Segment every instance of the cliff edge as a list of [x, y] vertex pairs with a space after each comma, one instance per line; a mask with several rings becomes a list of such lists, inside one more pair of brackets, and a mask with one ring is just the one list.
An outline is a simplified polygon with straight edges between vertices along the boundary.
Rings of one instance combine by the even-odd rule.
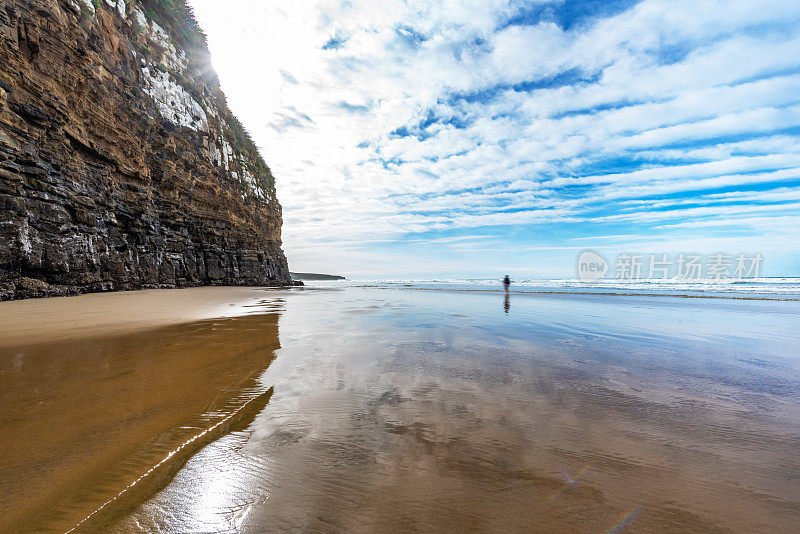
[[210, 63], [205, 40], [184, 0], [0, 0], [0, 300], [73, 294], [94, 291], [210, 285], [282, 285], [291, 283], [280, 240], [281, 209], [275, 195], [274, 178], [244, 129], [229, 110]]

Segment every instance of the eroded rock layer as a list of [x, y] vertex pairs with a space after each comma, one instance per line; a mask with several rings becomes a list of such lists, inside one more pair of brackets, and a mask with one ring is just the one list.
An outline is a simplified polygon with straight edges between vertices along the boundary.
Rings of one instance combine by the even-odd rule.
[[230, 112], [209, 62], [205, 40], [181, 0], [0, 0], [0, 300], [109, 290], [218, 284], [241, 285], [276, 285], [289, 283], [288, 267], [280, 245], [281, 210], [275, 195], [273, 177], [241, 125]]

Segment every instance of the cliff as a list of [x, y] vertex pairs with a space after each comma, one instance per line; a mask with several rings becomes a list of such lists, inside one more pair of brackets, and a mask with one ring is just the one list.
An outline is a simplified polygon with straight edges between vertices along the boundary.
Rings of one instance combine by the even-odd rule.
[[274, 179], [248, 135], [229, 110], [210, 65], [206, 42], [182, 0], [0, 0], [0, 300], [98, 291], [207, 285], [279, 285], [291, 283], [285, 258], [280, 246], [281, 210], [275, 194]]

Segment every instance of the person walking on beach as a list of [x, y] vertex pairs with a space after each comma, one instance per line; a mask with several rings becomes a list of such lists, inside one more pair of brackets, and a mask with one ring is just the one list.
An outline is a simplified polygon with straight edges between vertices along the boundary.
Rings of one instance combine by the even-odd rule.
[[504, 303], [504, 311], [507, 315], [509, 313], [510, 305], [510, 300], [509, 289], [511, 281], [509, 276], [505, 274], [503, 281], [504, 288], [505, 292]]

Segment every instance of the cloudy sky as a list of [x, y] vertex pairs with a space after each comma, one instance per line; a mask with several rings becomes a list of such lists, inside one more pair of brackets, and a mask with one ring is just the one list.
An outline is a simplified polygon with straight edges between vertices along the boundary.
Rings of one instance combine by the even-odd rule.
[[292, 270], [341, 273], [366, 277], [495, 276], [506, 271], [516, 276], [573, 277], [576, 253], [589, 248], [605, 253], [762, 253], [767, 276], [800, 276], [800, 3], [796, 0], [689, 1], [351, 0], [190, 0], [209, 40], [215, 66], [232, 108], [251, 133], [273, 171], [284, 212], [284, 245]]

